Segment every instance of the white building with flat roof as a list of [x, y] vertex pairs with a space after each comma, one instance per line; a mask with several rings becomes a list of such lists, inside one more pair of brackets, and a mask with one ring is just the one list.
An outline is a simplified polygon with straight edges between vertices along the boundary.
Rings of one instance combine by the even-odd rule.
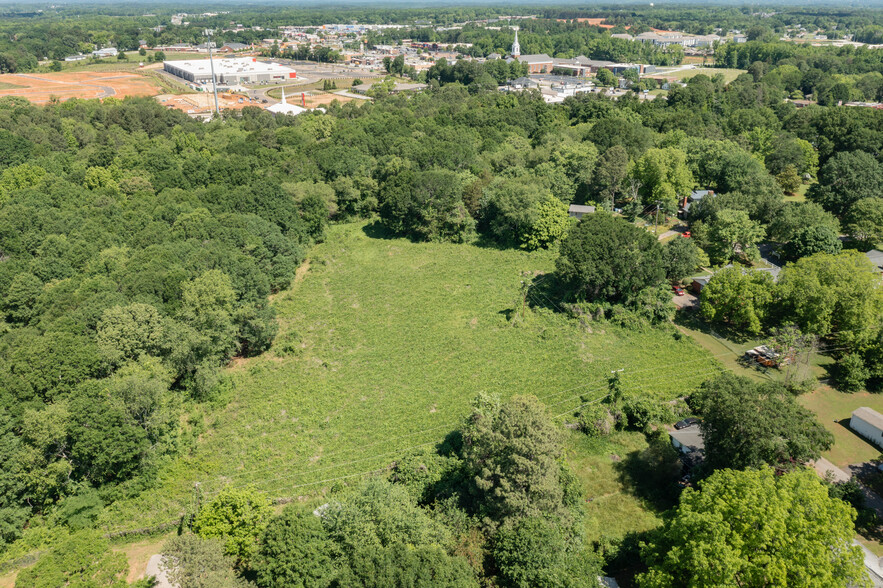
[[[224, 85], [229, 86], [241, 84], [269, 83], [297, 78], [295, 70], [280, 64], [268, 62], [261, 62], [253, 57], [229, 59], [214, 59], [214, 71], [218, 85]], [[164, 71], [190, 82], [197, 84], [211, 84], [212, 78], [212, 70], [209, 58], [199, 60], [164, 61]]]

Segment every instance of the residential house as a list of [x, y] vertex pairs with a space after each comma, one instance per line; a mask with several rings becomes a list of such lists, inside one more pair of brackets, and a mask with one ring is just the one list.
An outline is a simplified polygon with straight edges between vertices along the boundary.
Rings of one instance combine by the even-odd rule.
[[597, 207], [589, 205], [581, 205], [571, 204], [569, 207], [569, 216], [579, 219], [581, 219], [584, 214], [590, 214], [595, 213]]
[[690, 286], [693, 291], [696, 295], [699, 295], [704, 287], [708, 284], [712, 276], [708, 275], [694, 278]]
[[681, 453], [685, 455], [697, 452], [704, 452], [704, 441], [700, 427], [696, 424], [682, 429], [669, 431], [673, 446]]

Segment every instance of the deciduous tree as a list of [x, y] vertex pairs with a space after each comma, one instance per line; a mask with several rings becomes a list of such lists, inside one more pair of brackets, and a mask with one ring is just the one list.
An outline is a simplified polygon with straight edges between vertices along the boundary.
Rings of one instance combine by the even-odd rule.
[[654, 537], [643, 553], [651, 571], [638, 577], [641, 588], [699, 588], [717, 586], [869, 586], [860, 549], [853, 545], [855, 511], [846, 503], [828, 496], [827, 488], [812, 470], [802, 469], [778, 477], [771, 468], [741, 471], [725, 470], [717, 472], [700, 484], [699, 490], [685, 489], [674, 515]]
[[711, 256], [713, 261], [720, 262], [727, 262], [739, 259], [752, 260], [759, 256], [757, 245], [765, 235], [765, 231], [757, 222], [750, 219], [748, 213], [741, 210], [720, 210], [709, 225], [708, 236], [711, 246]]
[[733, 374], [724, 374], [704, 383], [691, 398], [691, 404], [702, 416], [701, 429], [705, 445], [706, 464], [713, 469], [731, 468], [740, 469], [769, 465], [778, 468], [788, 469], [818, 458], [822, 451], [829, 449], [833, 442], [833, 436], [816, 419], [814, 414], [797, 403], [793, 395], [778, 383], [758, 383]]
[[247, 565], [256, 552], [258, 539], [268, 522], [272, 513], [268, 498], [264, 494], [250, 488], [226, 488], [215, 499], [200, 510], [194, 521], [193, 529], [200, 537], [222, 539], [226, 554], [236, 558], [239, 563]]
[[558, 275], [576, 291], [577, 295], [593, 299], [619, 300], [642, 289], [660, 284], [666, 275], [661, 263], [661, 246], [651, 234], [622, 219], [603, 212], [585, 216], [568, 234], [561, 246], [561, 254], [556, 263]]

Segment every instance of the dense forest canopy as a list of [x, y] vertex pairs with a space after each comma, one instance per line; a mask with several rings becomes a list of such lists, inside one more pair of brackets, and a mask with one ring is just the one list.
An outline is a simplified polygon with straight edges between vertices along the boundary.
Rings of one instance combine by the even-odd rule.
[[[388, 6], [338, 8], [331, 14], [323, 7], [234, 7], [227, 5], [187, 6], [189, 26], [169, 25], [170, 16], [184, 9], [168, 5], [84, 4], [72, 6], [47, 6], [36, 12], [33, 6], [7, 7], [0, 25], [0, 73], [34, 70], [40, 60], [61, 60], [68, 55], [101, 46], [114, 46], [122, 50], [137, 50], [142, 39], [150, 46], [204, 42], [203, 30], [210, 27], [221, 32], [235, 22], [245, 28], [220, 33], [219, 41], [253, 43], [274, 35], [276, 27], [284, 25], [315, 26], [320, 34], [322, 25], [331, 23], [398, 24], [407, 26], [378, 33], [372, 30], [366, 37], [370, 44], [407, 39], [475, 45], [463, 51], [476, 57], [507, 50], [511, 43], [510, 26], [519, 26], [524, 32], [520, 39], [524, 53], [546, 53], [558, 57], [571, 57], [583, 54], [591, 58], [670, 65], [680, 63], [680, 47], [661, 48], [609, 38], [610, 31], [573, 20], [579, 18], [605, 18], [613, 32], [630, 32], [634, 34], [652, 29], [673, 30], [694, 34], [708, 34], [716, 31], [742, 30], [751, 40], [780, 35], [797, 26], [825, 32], [829, 38], [840, 38], [849, 33], [860, 42], [879, 43], [883, 36], [883, 22], [878, 11], [863, 8], [787, 7], [762, 11], [756, 8], [715, 6], [697, 7], [599, 6], [592, 9], [525, 5], [513, 7], [492, 5], [423, 7]], [[486, 28], [469, 22], [510, 16], [514, 13], [537, 18], [500, 21], [501, 27]], [[829, 49], [807, 48], [825, 54]], [[459, 28], [435, 30], [455, 25]]]
[[[641, 99], [641, 85], [615, 99], [592, 92], [549, 105], [538, 91], [498, 92], [497, 85], [525, 71], [506, 62], [438, 61], [425, 73], [428, 89], [284, 117], [250, 106], [201, 122], [148, 98], [55, 101], [37, 107], [20, 98], [0, 98], [0, 557], [30, 529], [63, 528], [63, 533], [19, 579], [19, 585], [65, 585], [91, 578], [115, 586], [126, 566], [94, 527], [102, 508], [158, 484], [157, 472], [200, 442], [199, 409], [226, 403], [232, 383], [222, 368], [235, 358], [259, 355], [272, 346], [278, 327], [270, 296], [289, 288], [312, 247], [326, 239], [329, 223], [376, 219], [368, 230], [415, 240], [545, 252], [554, 271], [532, 282], [523, 275], [522, 318], [530, 294], [579, 322], [598, 321], [637, 331], [668, 325], [674, 316], [671, 289], [705, 266], [717, 269], [701, 293], [700, 319], [738, 340], [765, 336], [787, 351], [819, 348], [836, 359], [832, 382], [845, 391], [883, 384], [883, 292], [877, 270], [864, 253], [883, 242], [883, 110], [842, 105], [849, 100], [883, 100], [881, 50], [804, 46], [777, 41], [777, 34], [798, 23], [874, 38], [881, 16], [870, 10], [783, 9], [762, 18], [742, 8], [635, 8], [540, 8], [538, 19], [519, 22], [524, 51], [677, 64], [684, 55], [613, 39], [598, 27], [556, 20], [603, 15], [614, 25], [708, 32], [714, 27], [752, 29], [749, 42], [716, 47], [717, 66], [746, 69], [732, 81], [701, 72], [657, 99]], [[181, 521], [182, 534], [164, 547], [182, 584], [229, 586], [336, 585], [591, 586], [602, 568], [643, 557], [642, 586], [714, 584], [671, 552], [702, 560], [707, 550], [726, 550], [732, 580], [763, 576], [763, 561], [776, 559], [778, 580], [856, 581], [860, 557], [849, 543], [861, 499], [800, 469], [832, 446], [831, 434], [794, 398], [816, 382], [794, 377], [779, 386], [724, 375], [709, 381], [685, 403], [660, 404], [623, 389], [614, 373], [607, 394], [565, 417], [594, 444], [616, 431], [638, 432], [647, 445], [637, 458], [672, 514], [646, 544], [589, 545], [585, 540], [585, 502], [562, 447], [561, 429], [534, 396], [478, 396], [469, 417], [433, 449], [398, 457], [382, 475], [332, 495], [318, 516], [296, 504], [275, 515], [266, 496], [248, 487], [227, 487]], [[292, 9], [248, 8], [149, 34], [172, 10], [164, 5], [147, 8], [67, 7], [0, 20], [0, 70], [23, 71], [95, 44], [197, 42], [202, 26], [318, 24], [332, 20], [408, 24], [370, 39], [376, 43], [407, 38], [472, 44], [475, 56], [506, 49], [511, 31], [474, 26], [439, 32], [417, 26], [417, 20], [451, 23], [497, 16], [512, 7]], [[704, 417], [702, 429], [717, 454], [694, 474], [703, 483], [680, 495], [681, 464], [659, 424], [673, 421], [675, 406]], [[756, 521], [744, 536], [820, 528], [785, 550], [761, 537], [750, 551], [727, 528], [691, 543], [692, 520], [719, 521], [724, 512]], [[680, 210], [693, 235], [662, 242], [637, 219], [672, 216]], [[777, 279], [755, 267], [762, 244], [781, 251], [784, 267]], [[729, 486], [785, 496], [757, 510], [726, 491]], [[836, 566], [803, 566], [804, 559], [834, 552]], [[567, 214], [570, 203], [597, 207], [579, 222]], [[764, 414], [744, 435], [733, 434], [753, 410]], [[266, 32], [248, 30], [226, 40], [255, 40]]]

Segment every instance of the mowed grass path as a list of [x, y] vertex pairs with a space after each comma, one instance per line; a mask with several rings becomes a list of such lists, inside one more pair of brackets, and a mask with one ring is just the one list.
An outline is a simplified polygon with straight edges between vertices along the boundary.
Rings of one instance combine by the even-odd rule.
[[526, 274], [553, 270], [555, 253], [489, 249], [471, 245], [413, 243], [404, 239], [377, 238], [370, 222], [331, 227], [327, 241], [312, 250], [306, 275], [273, 301], [282, 327], [272, 350], [261, 357], [235, 362], [227, 371], [233, 385], [228, 404], [207, 417], [211, 424], [193, 455], [182, 457], [161, 472], [157, 487], [135, 500], [120, 503], [104, 516], [108, 530], [140, 527], [176, 516], [190, 500], [194, 482], [200, 482], [207, 499], [224, 486], [253, 485], [275, 498], [311, 496], [385, 466], [410, 449], [435, 445], [460, 424], [478, 393], [533, 394], [543, 400], [562, 424], [580, 403], [604, 396], [611, 371], [621, 369], [625, 388], [663, 401], [688, 392], [719, 368], [716, 360], [687, 337], [675, 338], [674, 329], [623, 330], [604, 323], [590, 323], [587, 328], [557, 312], [528, 308], [524, 321], [513, 327], [507, 317], [521, 312], [521, 281]]

